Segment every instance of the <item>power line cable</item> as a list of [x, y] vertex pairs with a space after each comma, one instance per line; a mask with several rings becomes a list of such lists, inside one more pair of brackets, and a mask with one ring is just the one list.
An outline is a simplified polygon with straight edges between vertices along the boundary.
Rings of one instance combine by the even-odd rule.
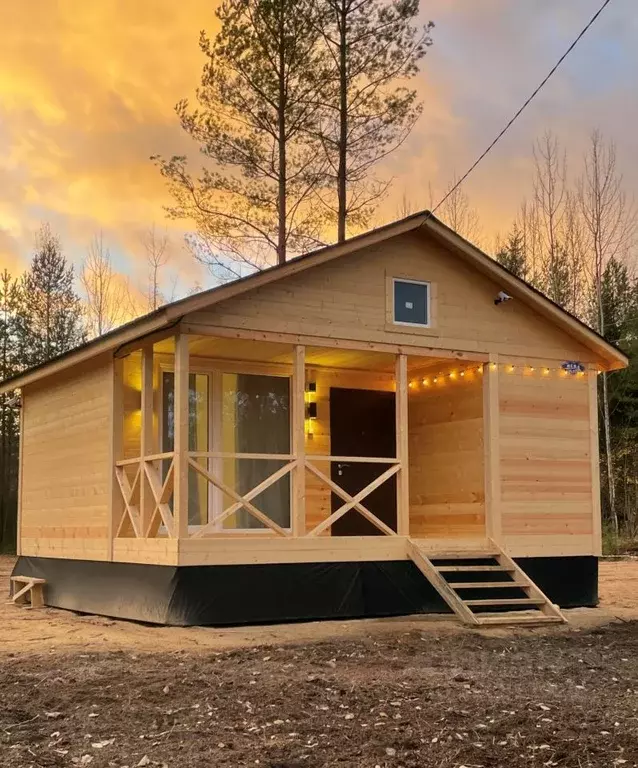
[[432, 210], [433, 215], [437, 210], [469, 176], [500, 140], [555, 73], [563, 62], [602, 13], [612, 0], [606, 0], [596, 12], [541, 82], [495, 138], [464, 174], [445, 195]]

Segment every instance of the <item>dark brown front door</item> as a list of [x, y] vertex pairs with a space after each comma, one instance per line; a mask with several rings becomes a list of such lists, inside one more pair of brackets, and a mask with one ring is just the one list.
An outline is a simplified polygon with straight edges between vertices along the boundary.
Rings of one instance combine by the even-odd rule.
[[[330, 388], [330, 418], [331, 452], [333, 456], [392, 457], [396, 456], [395, 415], [395, 396], [393, 392]], [[354, 495], [372, 482], [391, 465], [375, 463], [331, 462], [331, 479], [348, 493]], [[396, 476], [393, 476], [360, 502], [387, 525], [396, 530]], [[381, 531], [354, 509], [349, 511], [332, 525], [332, 536], [344, 536], [381, 535]], [[344, 502], [337, 494], [332, 494], [332, 512], [336, 511]]]

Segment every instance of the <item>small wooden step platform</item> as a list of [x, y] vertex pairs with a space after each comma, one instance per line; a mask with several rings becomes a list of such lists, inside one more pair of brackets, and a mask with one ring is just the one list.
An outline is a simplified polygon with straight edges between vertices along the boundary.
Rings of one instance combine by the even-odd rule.
[[18, 605], [30, 605], [31, 608], [38, 608], [44, 606], [44, 586], [47, 580], [28, 576], [12, 576], [10, 580], [11, 584], [11, 602]]
[[[415, 564], [462, 622], [470, 626], [515, 625], [535, 625], [565, 623], [566, 619], [560, 610], [509, 556], [492, 541], [484, 549], [439, 553], [426, 552], [413, 540], [408, 540], [408, 554]], [[508, 592], [511, 596], [503, 597], [500, 592], [504, 590], [519, 590], [520, 596]], [[477, 597], [475, 592], [480, 589], [484, 593]], [[456, 565], [450, 565], [448, 561], [456, 561]], [[466, 595], [466, 589], [474, 591]], [[475, 576], [476, 580], [468, 580]]]

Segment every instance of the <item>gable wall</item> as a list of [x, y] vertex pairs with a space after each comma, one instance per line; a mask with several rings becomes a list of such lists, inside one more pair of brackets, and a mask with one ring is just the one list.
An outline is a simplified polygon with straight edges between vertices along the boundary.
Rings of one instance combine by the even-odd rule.
[[[280, 280], [186, 317], [186, 324], [214, 326], [367, 341], [559, 359], [567, 358], [595, 362], [595, 355], [517, 299], [495, 307], [493, 301], [500, 287], [436, 243], [412, 233]], [[437, 325], [436, 329], [415, 329], [387, 324], [386, 298], [388, 278], [395, 276], [430, 281], [433, 288], [433, 304]]]

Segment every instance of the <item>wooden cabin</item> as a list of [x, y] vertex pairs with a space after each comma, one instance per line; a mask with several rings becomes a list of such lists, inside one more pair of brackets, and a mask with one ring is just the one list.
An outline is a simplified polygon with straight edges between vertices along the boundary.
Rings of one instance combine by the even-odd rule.
[[601, 552], [596, 375], [626, 366], [626, 355], [426, 212], [174, 303], [2, 384], [1, 391], [22, 390], [22, 409], [17, 576], [45, 579], [44, 600], [50, 606], [156, 623], [213, 625], [453, 611], [467, 624], [565, 620], [559, 608], [597, 603], [597, 559]]

